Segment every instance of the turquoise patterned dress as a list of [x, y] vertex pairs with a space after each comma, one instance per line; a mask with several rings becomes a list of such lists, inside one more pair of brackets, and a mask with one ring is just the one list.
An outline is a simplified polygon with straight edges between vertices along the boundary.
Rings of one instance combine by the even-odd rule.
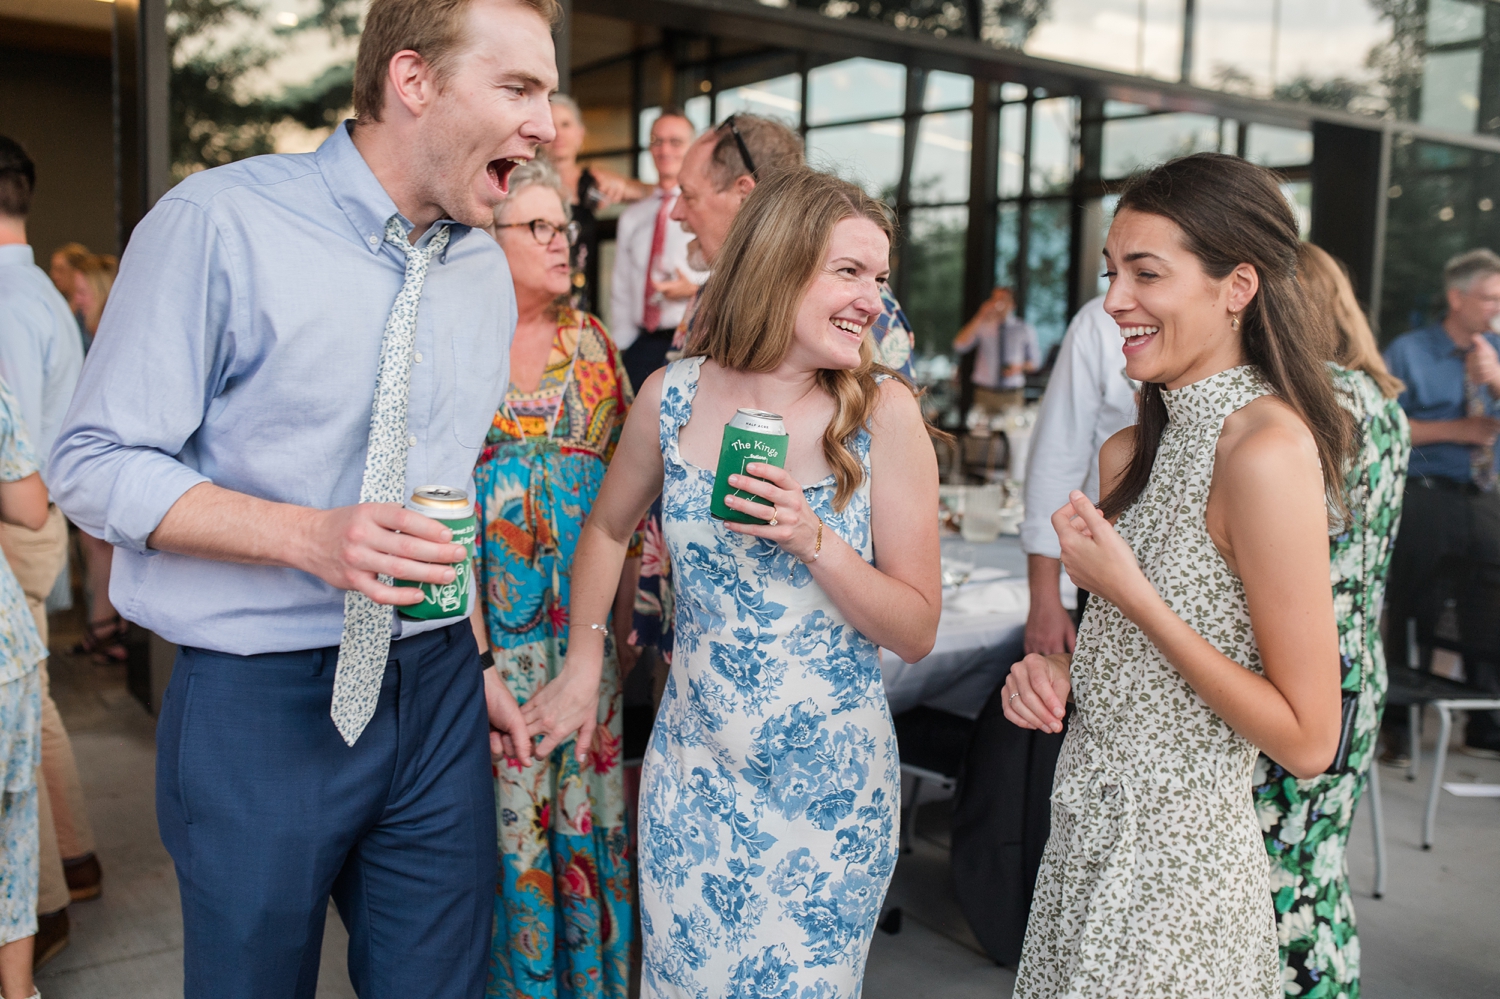
[[[41, 702], [37, 666], [47, 655], [17, 579], [0, 556], [0, 946], [35, 934], [38, 881], [38, 789], [35, 778], [40, 759], [40, 730]], [[0, 481], [16, 482], [38, 471], [38, 464], [19, 418], [19, 406], [5, 383], [0, 382]]]
[[[702, 357], [669, 364], [663, 387], [660, 428], [665, 477], [662, 499], [664, 533], [676, 574], [675, 653], [663, 701], [644, 761], [640, 812], [640, 884], [643, 939], [642, 998], [851, 999], [859, 995], [869, 944], [897, 856], [899, 764], [895, 735], [882, 687], [877, 646], [848, 625], [802, 564], [778, 546], [731, 532], [708, 514], [713, 474], [684, 461], [678, 449], [678, 430], [689, 421]], [[826, 525], [870, 561], [869, 435], [861, 431], [855, 445], [867, 475], [844, 511], [833, 510], [833, 476], [806, 488], [807, 500]]]

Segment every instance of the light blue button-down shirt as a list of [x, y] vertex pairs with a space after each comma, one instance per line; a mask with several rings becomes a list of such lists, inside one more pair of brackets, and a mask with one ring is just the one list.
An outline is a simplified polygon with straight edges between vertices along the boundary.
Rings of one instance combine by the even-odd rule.
[[72, 398], [84, 358], [76, 319], [46, 273], [34, 263], [32, 247], [22, 244], [0, 246], [0, 376], [10, 387], [19, 408], [19, 415], [38, 456], [45, 462]]
[[[177, 643], [240, 655], [333, 646], [341, 638], [344, 593], [299, 570], [215, 562], [147, 549], [147, 538], [182, 494], [204, 480], [246, 494], [325, 510], [359, 502], [383, 327], [404, 278], [405, 256], [381, 237], [396, 208], [341, 126], [314, 154], [257, 157], [194, 175], [169, 192], [136, 228], [45, 477], [58, 504], [80, 527], [117, 545], [110, 597], [124, 616]], [[506, 390], [517, 306], [504, 254], [488, 235], [454, 224], [451, 242], [430, 268], [420, 300], [408, 414], [407, 491], [427, 483], [469, 488], [482, 441]], [[419, 623], [397, 619], [398, 634], [410, 635], [447, 622]]]

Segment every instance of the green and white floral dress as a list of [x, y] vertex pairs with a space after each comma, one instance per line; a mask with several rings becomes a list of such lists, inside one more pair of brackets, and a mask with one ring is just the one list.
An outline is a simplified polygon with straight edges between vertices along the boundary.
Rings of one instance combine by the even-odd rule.
[[[1279, 999], [1281, 977], [1265, 852], [1250, 793], [1257, 750], [1210, 709], [1137, 626], [1104, 600], [1090, 600], [1071, 665], [1076, 709], [1061, 752], [1052, 794], [1052, 827], [1039, 872], [1015, 992], [1018, 999]], [[1226, 417], [1270, 391], [1252, 366], [1240, 366], [1163, 394], [1169, 417], [1145, 492], [1118, 518], [1117, 529], [1133, 550], [1143, 571], [1174, 612], [1220, 651], [1250, 671], [1262, 671], [1241, 579], [1229, 569], [1208, 533], [1205, 516], [1218, 439]]]
[[1379, 617], [1401, 506], [1410, 450], [1410, 435], [1406, 418], [1395, 400], [1385, 398], [1369, 375], [1333, 368], [1334, 380], [1346, 409], [1353, 414], [1360, 429], [1359, 449], [1345, 482], [1351, 516], [1347, 528], [1331, 540], [1331, 574], [1340, 639], [1344, 691], [1358, 693], [1355, 723], [1346, 771], [1300, 781], [1264, 755], [1259, 758], [1255, 779], [1255, 803], [1271, 864], [1271, 884], [1280, 937], [1285, 995], [1310, 999], [1358, 999], [1360, 952], [1347, 876], [1346, 847], [1354, 813], [1372, 763], [1387, 680]]

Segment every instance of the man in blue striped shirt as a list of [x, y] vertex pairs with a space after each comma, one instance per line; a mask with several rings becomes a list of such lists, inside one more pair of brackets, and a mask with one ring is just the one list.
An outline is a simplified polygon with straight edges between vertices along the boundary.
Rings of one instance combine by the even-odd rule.
[[[350, 931], [349, 972], [361, 996], [479, 997], [485, 988], [497, 846], [487, 720], [527, 741], [493, 668], [484, 675], [467, 618], [415, 621], [369, 605], [411, 604], [421, 596], [386, 579], [450, 582], [465, 551], [441, 524], [390, 503], [359, 502], [363, 493], [405, 495], [428, 483], [471, 489], [472, 466], [506, 387], [516, 308], [505, 256], [486, 232], [514, 165], [554, 136], [548, 99], [558, 80], [550, 31], [556, 0], [373, 0], [355, 64], [355, 120], [340, 125], [314, 154], [258, 157], [194, 175], [167, 194], [136, 229], [48, 471], [49, 486], [72, 519], [117, 546], [110, 595], [123, 614], [182, 646], [158, 726], [157, 817], [179, 878], [184, 918], [186, 995], [218, 998], [314, 995], [326, 903], [330, 892]], [[353, 693], [340, 707], [336, 677]]]

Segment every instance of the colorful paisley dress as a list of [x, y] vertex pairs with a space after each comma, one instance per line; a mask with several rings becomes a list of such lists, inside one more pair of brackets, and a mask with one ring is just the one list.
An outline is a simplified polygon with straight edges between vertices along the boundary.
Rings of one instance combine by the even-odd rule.
[[[1258, 751], [1211, 709], [1136, 625], [1105, 600], [1091, 600], [1078, 634], [1071, 672], [1076, 708], [1061, 750], [1053, 785], [1051, 830], [1038, 876], [1014, 995], [1025, 999], [1280, 999], [1281, 979], [1265, 852], [1249, 789]], [[1239, 366], [1163, 394], [1168, 416], [1148, 484], [1115, 524], [1148, 578], [1174, 612], [1214, 647], [1249, 671], [1262, 670], [1242, 582], [1225, 561], [1208, 533], [1205, 516], [1219, 435], [1227, 417], [1270, 391], [1252, 366]]]
[[1285, 996], [1306, 999], [1358, 999], [1360, 951], [1347, 875], [1346, 848], [1354, 813], [1371, 767], [1387, 683], [1386, 666], [1380, 632], [1380, 611], [1400, 515], [1410, 449], [1410, 435], [1406, 417], [1395, 400], [1385, 398], [1368, 374], [1333, 368], [1342, 403], [1353, 414], [1360, 429], [1358, 454], [1345, 481], [1351, 521], [1331, 542], [1331, 574], [1340, 638], [1344, 691], [1359, 698], [1346, 771], [1300, 781], [1262, 754], [1255, 773], [1255, 804], [1271, 863], [1271, 884], [1280, 937]]
[[[561, 669], [566, 649], [570, 566], [579, 535], [619, 438], [632, 395], [614, 344], [595, 317], [570, 308], [562, 311], [552, 351], [537, 390], [525, 394], [511, 389], [490, 430], [474, 474], [482, 536], [479, 575], [488, 635], [502, 679], [522, 704]], [[500, 873], [487, 995], [505, 997], [627, 996], [633, 921], [633, 896], [620, 755], [622, 703], [613, 640], [608, 640], [600, 692], [600, 750], [581, 768], [570, 741], [528, 768], [502, 760], [496, 770]]]

